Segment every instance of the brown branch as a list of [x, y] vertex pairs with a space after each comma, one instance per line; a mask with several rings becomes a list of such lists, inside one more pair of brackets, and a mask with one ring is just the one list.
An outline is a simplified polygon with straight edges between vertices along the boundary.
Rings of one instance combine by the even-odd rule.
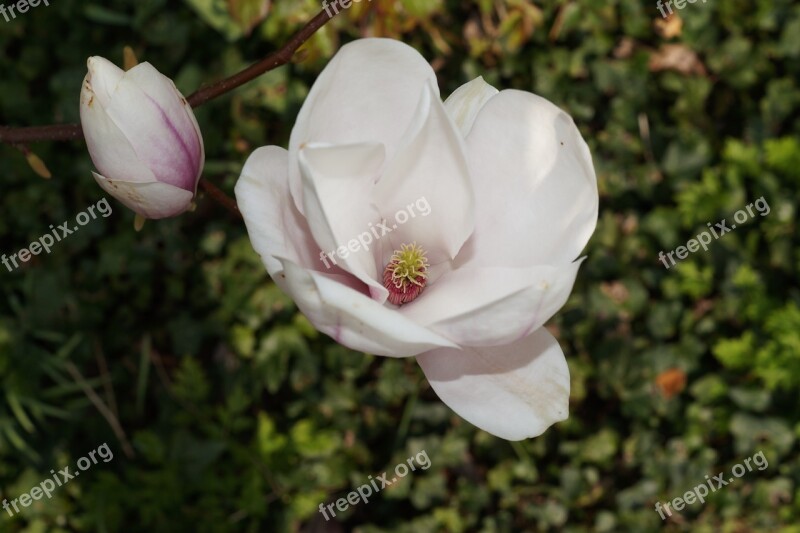
[[237, 203], [220, 189], [208, 180], [204, 178], [202, 178], [199, 183], [200, 187], [213, 199], [219, 203], [240, 219], [242, 218], [241, 212], [239, 211]]
[[[290, 62], [296, 51], [315, 33], [321, 28], [334, 16], [343, 9], [340, 5], [341, 0], [335, 0], [327, 7], [335, 13], [330, 16], [325, 9], [319, 13], [300, 30], [280, 49], [242, 71], [232, 76], [207, 87], [203, 87], [189, 96], [187, 100], [193, 107], [197, 107], [211, 100], [231, 91], [263, 74]], [[0, 143], [27, 143], [39, 141], [65, 141], [83, 139], [83, 133], [80, 124], [60, 124], [44, 126], [14, 128], [6, 126], [0, 126]]]
[[[263, 74], [290, 62], [296, 51], [315, 33], [332, 18], [324, 9], [318, 14], [290, 39], [282, 48], [237, 74], [208, 87], [201, 88], [187, 98], [192, 107], [197, 107], [242, 85]], [[336, 0], [328, 7], [337, 6], [341, 0]]]
[[39, 141], [65, 141], [83, 139], [83, 134], [82, 129], [80, 124], [61, 124], [55, 125], [15, 128], [4, 126], [0, 126], [0, 143], [27, 143]]

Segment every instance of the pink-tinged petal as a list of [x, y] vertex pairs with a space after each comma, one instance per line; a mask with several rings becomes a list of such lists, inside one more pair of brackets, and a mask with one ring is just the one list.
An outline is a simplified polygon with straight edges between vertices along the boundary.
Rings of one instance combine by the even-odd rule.
[[[388, 162], [386, 169], [375, 189], [375, 201], [382, 216], [387, 220], [392, 232], [386, 238], [392, 244], [381, 259], [383, 264], [388, 263], [393, 251], [400, 249], [401, 245], [415, 242], [424, 249], [432, 266], [454, 258], [475, 228], [475, 197], [465, 154], [464, 140], [448, 115], [438, 97], [438, 92], [431, 83], [423, 89], [414, 121], [404, 137], [394, 159]], [[427, 207], [424, 213], [419, 210], [420, 203]]]
[[539, 264], [557, 265], [571, 262], [579, 255], [595, 228], [598, 212], [598, 194], [596, 178], [589, 150], [570, 116], [545, 99], [526, 92], [506, 90], [491, 98], [482, 108], [467, 139], [467, 152], [475, 186], [477, 202], [476, 231], [463, 248], [457, 261], [459, 265], [521, 267]]
[[88, 71], [84, 86], [89, 85], [94, 96], [95, 101], [102, 107], [107, 106], [110, 102], [120, 81], [125, 76], [125, 71], [103, 57], [98, 56], [88, 57], [87, 64]]
[[458, 127], [464, 137], [468, 135], [478, 114], [488, 100], [499, 92], [498, 90], [486, 82], [482, 77], [479, 77], [463, 85], [451, 94], [444, 103], [444, 105], [449, 115]]
[[82, 127], [88, 150], [95, 166], [102, 175], [112, 176], [117, 180], [143, 183], [156, 181], [155, 177], [148, 167], [141, 161], [128, 139], [107, 114], [105, 107], [113, 94], [121, 77], [122, 71], [105, 59], [98, 57], [93, 57], [88, 60], [89, 71], [83, 83], [80, 99], [80, 113]]
[[284, 269], [277, 257], [285, 257], [307, 269], [326, 270], [320, 260], [320, 250], [314, 241], [310, 230], [304, 217], [295, 208], [288, 191], [288, 153], [285, 149], [275, 146], [267, 146], [255, 150], [246, 161], [240, 178], [235, 187], [235, 194], [238, 206], [244, 218], [252, 245], [263, 261], [269, 273], [279, 286], [286, 288], [280, 275]]
[[94, 179], [103, 189], [130, 209], [149, 219], [159, 219], [174, 216], [186, 211], [192, 203], [193, 193], [164, 183], [156, 182], [144, 183], [113, 180], [93, 172]]
[[410, 319], [439, 333], [463, 346], [497, 346], [514, 342], [538, 329], [565, 304], [570, 294], [582, 260], [563, 266], [542, 265], [526, 268], [509, 268], [489, 267], [473, 269], [457, 269], [444, 276], [426, 290], [424, 296], [400, 308], [399, 312]]
[[510, 345], [488, 348], [468, 348], [463, 351], [441, 347], [416, 357], [435, 393], [456, 413], [474, 425], [500, 438], [515, 441], [538, 436], [553, 424], [567, 418], [570, 387], [569, 371], [564, 355], [555, 338], [543, 327], [528, 336]]
[[303, 179], [304, 211], [312, 233], [319, 247], [329, 254], [325, 262], [329, 265], [334, 264], [351, 273], [368, 286], [373, 297], [381, 303], [386, 300], [388, 292], [380, 282], [374, 254], [376, 248], [372, 246], [373, 238], [369, 225], [378, 220], [378, 213], [371, 200], [371, 192], [383, 166], [385, 155], [384, 146], [376, 142], [348, 145], [309, 145], [299, 152], [301, 174]]
[[[156, 71], [149, 63], [142, 63], [127, 72], [120, 82], [106, 111], [111, 119], [119, 128], [133, 147], [138, 157], [151, 171], [158, 181], [192, 192], [196, 191], [197, 182], [203, 165], [202, 137], [188, 105], [170, 80]], [[121, 168], [107, 174], [113, 176], [123, 173]]]
[[[136, 84], [152, 100], [159, 103], [170, 123], [175, 125], [176, 132], [179, 134], [181, 147], [186, 146], [189, 160], [197, 164], [197, 177], [201, 172], [205, 158], [203, 137], [192, 108], [177, 88], [172, 80], [159, 72], [150, 64], [146, 62], [138, 65], [126, 73], [126, 79]], [[174, 105], [177, 100], [181, 105]]]
[[316, 80], [300, 111], [290, 139], [290, 187], [297, 207], [302, 212], [302, 185], [298, 163], [298, 152], [307, 144], [317, 142], [337, 144], [351, 144], [370, 142], [384, 144], [388, 161], [392, 158], [416, 112], [419, 95], [426, 83], [436, 84], [435, 73], [425, 59], [413, 48], [396, 40], [371, 38], [357, 40], [342, 47]]
[[278, 258], [282, 264], [286, 290], [309, 320], [319, 330], [351, 349], [384, 356], [397, 357], [413, 356], [438, 347], [457, 347], [451, 341], [417, 324], [367, 296], [365, 286], [350, 276], [323, 273], [306, 270], [287, 259]]

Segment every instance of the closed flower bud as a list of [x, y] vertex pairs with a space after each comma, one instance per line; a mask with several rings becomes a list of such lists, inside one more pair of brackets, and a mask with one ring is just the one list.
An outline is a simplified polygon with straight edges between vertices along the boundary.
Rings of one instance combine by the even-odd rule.
[[204, 163], [204, 148], [201, 132], [190, 106], [171, 80], [160, 73], [150, 63], [142, 63], [126, 72], [102, 57], [90, 57], [88, 61], [88, 73], [83, 83], [80, 102], [81, 123], [89, 152], [98, 172], [93, 172], [95, 179], [102, 188], [135, 212], [147, 218], [158, 219], [178, 215], [190, 207]]

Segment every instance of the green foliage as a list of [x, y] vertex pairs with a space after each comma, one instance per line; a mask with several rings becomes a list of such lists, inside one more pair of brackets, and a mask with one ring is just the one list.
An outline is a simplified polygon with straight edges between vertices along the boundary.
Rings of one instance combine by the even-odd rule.
[[[498, 87], [534, 91], [571, 113], [592, 149], [601, 193], [601, 217], [571, 298], [551, 324], [567, 356], [572, 377], [571, 416], [536, 439], [510, 444], [473, 428], [440, 403], [413, 360], [395, 360], [351, 352], [318, 333], [269, 279], [241, 224], [201, 194], [195, 212], [133, 231], [133, 215], [116, 202], [111, 217], [97, 220], [12, 273], [0, 267], [0, 495], [11, 500], [107, 441], [115, 459], [98, 465], [13, 518], [0, 510], [0, 531], [314, 531], [601, 531], [800, 531], [800, 461], [798, 457], [800, 362], [800, 251], [796, 224], [800, 193], [800, 6], [790, 0], [687, 3], [680, 35], [664, 38], [655, 30], [656, 2], [572, 2], [371, 0], [356, 3], [310, 39], [296, 61], [196, 110], [208, 150], [206, 176], [230, 193], [247, 154], [264, 143], [285, 145], [300, 106], [319, 71], [342, 43], [367, 34], [404, 39], [435, 64], [443, 96], [479, 74]], [[316, 0], [52, 1], [0, 26], [0, 123], [18, 126], [78, 121], [78, 94], [88, 55], [102, 55], [120, 63], [125, 44], [172, 78], [185, 93], [237, 71], [274, 50], [322, 7]], [[76, 142], [32, 145], [55, 175], [48, 183], [35, 176], [18, 151], [0, 145], [0, 252], [11, 254], [101, 198], [84, 145]], [[337, 530], [317, 510], [425, 449], [432, 465], [336, 516]], [[769, 459], [769, 468], [755, 470], [663, 523], [654, 508], [760, 451]], [[658, 258], [763, 196], [770, 208], [667, 270]], [[697, 54], [691, 69], [657, 68], [653, 59], [669, 43]]]

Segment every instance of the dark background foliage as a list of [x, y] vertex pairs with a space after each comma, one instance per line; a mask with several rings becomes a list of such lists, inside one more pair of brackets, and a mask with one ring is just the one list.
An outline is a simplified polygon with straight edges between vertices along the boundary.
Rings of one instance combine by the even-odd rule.
[[[438, 400], [414, 362], [353, 353], [318, 333], [268, 278], [239, 221], [201, 193], [195, 212], [133, 231], [133, 214], [112, 199], [113, 215], [96, 220], [13, 273], [0, 266], [0, 493], [11, 500], [106, 442], [115, 455], [14, 517], [0, 511], [0, 531], [601, 531], [800, 531], [800, 458], [800, 307], [797, 215], [800, 179], [800, 5], [790, 0], [696, 2], [663, 23], [654, 1], [513, 1], [375, 0], [357, 4], [308, 42], [305, 57], [198, 109], [208, 160], [205, 176], [230, 193], [246, 156], [260, 144], [286, 144], [295, 116], [314, 78], [341, 43], [362, 36], [394, 36], [416, 47], [436, 68], [444, 96], [478, 74], [497, 87], [534, 91], [571, 113], [593, 151], [601, 194], [600, 221], [570, 300], [549, 326], [566, 352], [572, 376], [571, 417], [536, 439], [514, 444], [494, 438], [460, 419]], [[112, 0], [104, 1], [52, 0], [9, 22], [0, 18], [0, 124], [19, 126], [78, 121], [78, 97], [88, 55], [102, 55], [120, 64], [125, 44], [174, 80], [184, 93], [235, 72], [277, 48], [322, 7], [315, 1], [275, 0], [265, 20], [257, 15], [264, 0]], [[13, 253], [104, 197], [91, 178], [92, 165], [82, 142], [32, 144], [54, 174], [49, 182], [37, 177], [17, 150], [0, 145], [0, 253]], [[433, 464], [327, 523], [316, 510], [319, 503], [332, 501], [424, 449]], [[762, 450], [769, 463], [663, 522], [653, 508]], [[762, 196], [771, 208], [667, 271], [657, 258]]]

